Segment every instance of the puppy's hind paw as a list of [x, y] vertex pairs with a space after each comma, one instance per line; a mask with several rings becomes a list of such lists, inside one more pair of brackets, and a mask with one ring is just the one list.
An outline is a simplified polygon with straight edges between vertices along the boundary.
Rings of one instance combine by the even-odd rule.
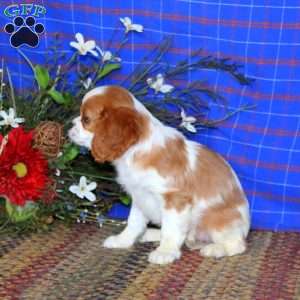
[[219, 258], [226, 256], [226, 252], [225, 248], [223, 244], [215, 244], [211, 243], [213, 244], [209, 244], [201, 248], [200, 252], [202, 256], [206, 257], [210, 257]]
[[171, 263], [177, 259], [179, 259], [181, 255], [181, 252], [176, 250], [173, 251], [169, 250], [165, 250], [157, 249], [153, 251], [150, 254], [148, 259], [150, 263], [157, 264], [162, 264], [160, 265]]
[[238, 254], [242, 254], [246, 250], [246, 246], [244, 242], [235, 242], [222, 244], [220, 243], [215, 243], [209, 244], [201, 248], [200, 252], [202, 256], [220, 258], [226, 256], [233, 256]]
[[154, 229], [150, 228], [152, 229], [147, 229], [140, 239], [138, 240], [142, 243], [149, 242], [156, 242], [160, 241], [161, 237], [161, 233], [160, 229]]
[[111, 236], [104, 240], [103, 245], [103, 247], [108, 248], [127, 248], [131, 247], [133, 243], [127, 239], [126, 240], [123, 236], [117, 235], [113, 235], [115, 236]]

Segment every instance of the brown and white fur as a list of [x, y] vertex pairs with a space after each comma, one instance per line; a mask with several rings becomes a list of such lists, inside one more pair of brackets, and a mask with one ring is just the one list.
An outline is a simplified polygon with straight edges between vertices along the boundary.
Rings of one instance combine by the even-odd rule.
[[[160, 241], [159, 246], [150, 254], [149, 259], [150, 263], [164, 264], [172, 262], [181, 257], [181, 249], [184, 243], [191, 248], [198, 248], [203, 256], [216, 257], [230, 256], [242, 253], [246, 250], [246, 239], [249, 229], [249, 209], [247, 200], [237, 177], [232, 169], [224, 159], [204, 146], [192, 141], [187, 140], [182, 134], [175, 129], [164, 125], [156, 118], [131, 94], [123, 88], [115, 86], [105, 86], [96, 88], [87, 93], [83, 99], [79, 117], [73, 120], [74, 125], [69, 132], [69, 136], [75, 143], [89, 148], [95, 160], [101, 163], [106, 161], [112, 162], [118, 172], [117, 180], [132, 197], [132, 205], [126, 228], [120, 234], [108, 237], [104, 242], [103, 246], [109, 248], [129, 248], [138, 240], [143, 242], [152, 241]], [[149, 222], [158, 225], [161, 229], [146, 229]]]

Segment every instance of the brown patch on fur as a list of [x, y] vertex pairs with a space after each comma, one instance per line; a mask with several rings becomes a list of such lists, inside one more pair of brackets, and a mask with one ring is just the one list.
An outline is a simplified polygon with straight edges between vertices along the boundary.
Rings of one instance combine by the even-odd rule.
[[165, 208], [169, 209], [174, 208], [178, 211], [182, 211], [186, 206], [188, 204], [192, 204], [193, 200], [193, 199], [192, 195], [188, 195], [178, 192], [171, 192], [164, 194], [165, 206]]
[[219, 203], [209, 207], [203, 213], [199, 224], [198, 225], [198, 231], [205, 232], [213, 230], [220, 231], [231, 224], [241, 219], [241, 214], [236, 208], [244, 204], [244, 197], [243, 192], [238, 189], [239, 188], [235, 188], [229, 192], [222, 203]]
[[124, 89], [120, 87], [116, 86], [111, 86], [106, 88], [103, 94], [99, 94], [92, 96], [85, 100], [85, 101], [81, 106], [80, 110], [82, 123], [84, 128], [90, 132], [94, 132], [95, 130], [96, 123], [98, 119], [103, 117], [106, 111], [112, 109], [122, 107], [133, 108], [134, 104], [131, 95]]
[[143, 138], [144, 138], [147, 133], [147, 125], [145, 117], [141, 116], [136, 110], [125, 107], [119, 107], [106, 110], [102, 117], [96, 121], [94, 132], [94, 137], [92, 143], [92, 154], [97, 162], [103, 162], [107, 161], [110, 162], [118, 158], [128, 150], [133, 145]]
[[153, 148], [148, 154], [143, 152], [135, 154], [135, 161], [140, 167], [145, 169], [150, 168], [154, 168], [158, 171], [161, 176], [166, 177], [172, 176], [173, 177], [182, 176], [187, 166], [187, 158], [185, 144], [183, 138], [180, 137], [176, 138], [167, 140], [164, 146], [160, 147]]
[[197, 163], [195, 171], [191, 173], [191, 180], [185, 179], [185, 183], [189, 189], [195, 190], [198, 197], [205, 199], [212, 198], [219, 194], [223, 197], [225, 197], [235, 184], [235, 180], [232, 173], [230, 168], [225, 162], [221, 156], [214, 152], [203, 146], [199, 146], [198, 150]]
[[[167, 178], [170, 183], [170, 189], [171, 193], [165, 194], [166, 208], [174, 208], [178, 211], [180, 211], [194, 200], [205, 201], [212, 199], [218, 195], [224, 200], [225, 205], [236, 205], [234, 200], [229, 199], [233, 189], [237, 186], [235, 180], [230, 168], [219, 155], [203, 146], [199, 145], [196, 165], [193, 170], [189, 167], [185, 141], [180, 137], [167, 140], [165, 147], [157, 147], [146, 153], [144, 152], [136, 155], [136, 164], [140, 167], [145, 169], [149, 168], [153, 168], [163, 177]], [[241, 193], [237, 200], [243, 202], [243, 196]]]

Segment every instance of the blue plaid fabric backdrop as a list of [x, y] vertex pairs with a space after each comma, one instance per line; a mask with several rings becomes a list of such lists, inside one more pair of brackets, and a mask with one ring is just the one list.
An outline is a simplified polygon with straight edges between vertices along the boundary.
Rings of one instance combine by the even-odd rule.
[[121, 83], [127, 73], [133, 70], [145, 54], [166, 35], [174, 35], [174, 43], [167, 57], [168, 63], [174, 63], [189, 56], [196, 49], [203, 48], [206, 52], [219, 57], [229, 57], [244, 66], [245, 75], [257, 79], [251, 87], [241, 87], [228, 76], [214, 71], [201, 71], [196, 74], [191, 73], [182, 79], [182, 83], [187, 83], [194, 78], [206, 79], [228, 99], [231, 109], [247, 103], [255, 104], [257, 108], [240, 113], [224, 123], [218, 130], [203, 130], [193, 138], [222, 154], [231, 164], [237, 173], [249, 199], [252, 215], [252, 227], [279, 230], [300, 230], [300, 141], [299, 137], [300, 117], [300, 2], [293, 0], [175, 0], [131, 1], [77, 0], [11, 1], [1, 0], [0, 25], [0, 55], [5, 61], [11, 71], [14, 83], [20, 90], [32, 83], [32, 75], [25, 62], [9, 43], [9, 35], [3, 31], [4, 25], [13, 20], [2, 13], [8, 5], [27, 3], [39, 4], [45, 7], [47, 12], [36, 19], [45, 26], [45, 31], [40, 37], [40, 43], [38, 48], [21, 47], [22, 51], [35, 63], [42, 63], [45, 50], [53, 41], [55, 33], [59, 32], [64, 52], [68, 55], [74, 53], [69, 44], [77, 32], [82, 32], [86, 39], [94, 39], [101, 48], [113, 51], [118, 43], [109, 43], [115, 30], [124, 31], [118, 18], [128, 16], [136, 23], [142, 24], [145, 28], [144, 33], [130, 35], [128, 42], [120, 54], [122, 58], [122, 71], [114, 73], [107, 82], [116, 84]]

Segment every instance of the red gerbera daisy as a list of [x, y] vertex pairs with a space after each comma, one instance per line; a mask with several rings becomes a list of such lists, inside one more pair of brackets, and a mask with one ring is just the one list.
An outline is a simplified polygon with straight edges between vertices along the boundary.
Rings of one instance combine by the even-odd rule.
[[0, 195], [4, 195], [12, 203], [23, 207], [27, 201], [37, 201], [42, 194], [48, 183], [48, 164], [41, 153], [38, 149], [33, 148], [32, 144], [33, 136], [33, 131], [25, 132], [22, 126], [11, 130], [8, 136], [7, 143], [5, 143], [4, 139], [0, 134], [0, 144], [2, 147], [0, 145]]

